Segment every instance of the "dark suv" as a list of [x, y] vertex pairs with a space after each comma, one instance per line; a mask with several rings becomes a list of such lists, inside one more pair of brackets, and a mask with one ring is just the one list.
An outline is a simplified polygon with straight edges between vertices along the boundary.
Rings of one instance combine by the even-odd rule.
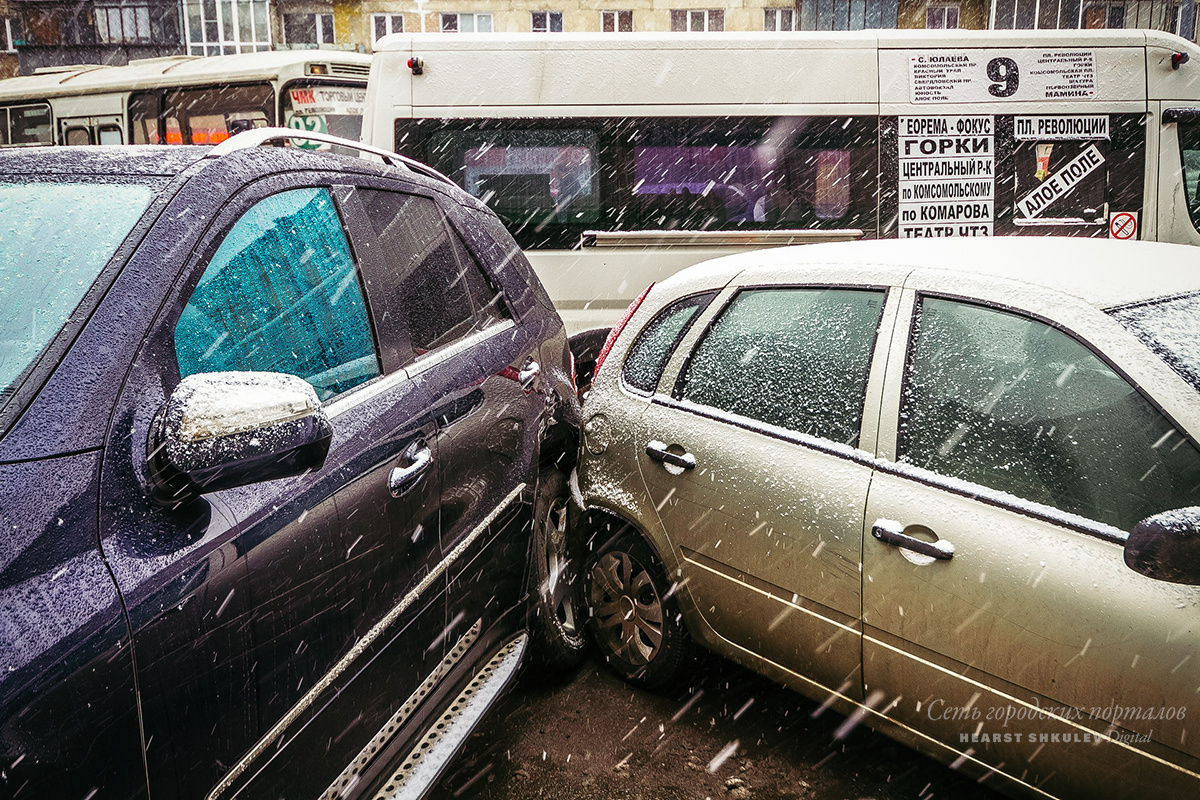
[[550, 662], [569, 662], [582, 647], [564, 564], [565, 479], [575, 447], [578, 413], [564, 328], [527, 262], [491, 211], [441, 177], [416, 165], [257, 145], [268, 138], [255, 130], [215, 148], [72, 148], [0, 152], [0, 685], [0, 797], [172, 798], [420, 796], [533, 646]]

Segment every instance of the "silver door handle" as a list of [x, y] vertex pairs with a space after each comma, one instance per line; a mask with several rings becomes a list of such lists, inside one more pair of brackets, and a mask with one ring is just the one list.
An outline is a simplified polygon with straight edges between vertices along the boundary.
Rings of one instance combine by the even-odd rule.
[[948, 560], [953, 557], [955, 549], [952, 543], [946, 540], [930, 542], [905, 534], [903, 525], [897, 521], [885, 519], [877, 519], [872, 527], [872, 535], [877, 539], [886, 544], [902, 548], [940, 560]]
[[404, 453], [404, 458], [412, 460], [410, 466], [393, 468], [388, 476], [388, 487], [390, 494], [394, 497], [399, 497], [414, 485], [416, 479], [430, 464], [432, 460], [432, 450], [422, 442], [414, 442]]
[[518, 373], [518, 381], [523, 388], [529, 389], [533, 383], [540, 374], [540, 365], [535, 360], [530, 360]]
[[646, 445], [646, 453], [653, 460], [662, 463], [666, 463], [686, 469], [693, 469], [696, 465], [696, 458], [690, 453], [677, 454], [669, 451], [666, 444], [660, 441], [652, 440]]

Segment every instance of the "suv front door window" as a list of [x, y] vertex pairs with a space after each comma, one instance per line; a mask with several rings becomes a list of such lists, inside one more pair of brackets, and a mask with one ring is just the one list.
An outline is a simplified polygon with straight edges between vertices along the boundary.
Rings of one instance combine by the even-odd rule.
[[269, 371], [298, 375], [313, 384], [322, 401], [379, 375], [380, 367], [353, 257], [328, 188], [295, 189], [271, 196], [249, 209], [227, 234], [208, 265], [175, 327], [175, 346], [181, 377], [196, 373], [235, 370]]

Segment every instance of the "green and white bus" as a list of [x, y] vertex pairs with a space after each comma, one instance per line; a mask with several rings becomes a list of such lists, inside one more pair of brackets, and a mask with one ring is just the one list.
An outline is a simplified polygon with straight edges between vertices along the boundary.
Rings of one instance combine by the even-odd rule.
[[[241, 131], [257, 127], [284, 126], [359, 139], [364, 108], [370, 56], [340, 51], [303, 50], [262, 52], [219, 56], [174, 56], [133, 61], [125, 66], [88, 65], [39, 69], [35, 74], [0, 81], [0, 146], [143, 144], [216, 144]], [[298, 140], [297, 146], [328, 147]]]

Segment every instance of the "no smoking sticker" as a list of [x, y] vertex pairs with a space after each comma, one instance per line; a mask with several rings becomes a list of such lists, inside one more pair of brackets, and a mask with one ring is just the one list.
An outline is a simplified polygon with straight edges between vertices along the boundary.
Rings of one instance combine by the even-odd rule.
[[1135, 212], [1119, 212], [1111, 215], [1109, 226], [1110, 236], [1115, 239], [1126, 240], [1135, 238], [1137, 233], [1137, 216]]

